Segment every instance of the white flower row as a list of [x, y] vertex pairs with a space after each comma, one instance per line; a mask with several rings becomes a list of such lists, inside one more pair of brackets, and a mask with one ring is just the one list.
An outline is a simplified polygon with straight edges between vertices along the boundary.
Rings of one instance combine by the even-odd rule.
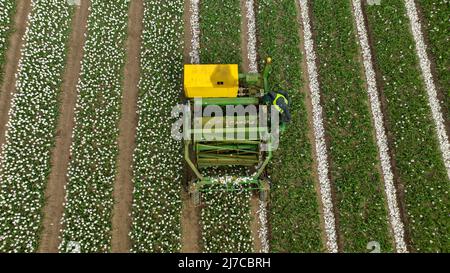
[[359, 42], [362, 50], [363, 60], [368, 88], [368, 92], [371, 106], [372, 114], [375, 126], [377, 142], [381, 163], [385, 186], [385, 191], [387, 198], [390, 220], [393, 231], [397, 252], [407, 252], [404, 235], [404, 227], [401, 219], [397, 201], [396, 190], [394, 185], [392, 168], [390, 158], [383, 118], [383, 114], [381, 110], [380, 101], [378, 95], [375, 71], [373, 66], [371, 49], [369, 44], [367, 32], [362, 11], [361, 0], [353, 0], [353, 8], [355, 20], [359, 37]]
[[183, 51], [182, 37], [183, 31], [183, 0], [162, 1], [156, 0], [146, 0], [144, 4], [144, 15], [141, 57], [141, 77], [139, 85], [138, 112], [139, 120], [137, 129], [136, 146], [134, 153], [134, 187], [132, 211], [132, 228], [130, 234], [132, 245], [131, 252], [179, 252], [181, 248], [181, 226], [180, 222], [182, 208], [181, 195], [183, 160], [182, 156], [181, 143], [171, 137], [171, 128], [174, 120], [171, 116], [171, 111], [178, 102], [182, 91]]
[[190, 29], [192, 37], [191, 40], [191, 51], [189, 54], [191, 58], [191, 62], [192, 64], [196, 64], [200, 63], [199, 51], [200, 49], [200, 35], [199, 14], [199, 4], [200, 0], [190, 0], [190, 15], [191, 13], [190, 22]]
[[63, 230], [60, 251], [65, 252], [70, 242], [77, 242], [80, 246], [82, 252], [110, 252], [111, 228], [111, 220], [113, 204], [112, 192], [116, 173], [116, 159], [118, 152], [117, 142], [118, 132], [118, 123], [120, 116], [120, 106], [122, 95], [122, 77], [125, 55], [124, 43], [127, 37], [128, 10], [129, 4], [127, 0], [110, 1], [106, 0], [91, 1], [87, 38], [84, 48], [84, 54], [79, 82], [77, 87], [78, 97], [75, 112], [75, 126], [73, 134], [73, 142], [71, 146], [71, 159], [68, 172], [68, 180], [64, 214], [62, 221]]
[[0, 252], [34, 252], [37, 248], [42, 217], [41, 212], [44, 201], [44, 192], [50, 168], [51, 149], [54, 143], [56, 124], [58, 113], [58, 96], [65, 64], [66, 53], [65, 48], [68, 38], [68, 32], [70, 25], [70, 9], [65, 0], [33, 0], [32, 5], [32, 12], [28, 19], [29, 23], [24, 36], [24, 46], [21, 51], [21, 57], [16, 78], [16, 91], [13, 98], [7, 126], [6, 141], [2, 149], [0, 179]]
[[309, 83], [309, 87], [311, 94], [313, 117], [313, 122], [315, 141], [315, 145], [318, 167], [318, 172], [320, 188], [321, 198], [323, 206], [323, 210], [325, 226], [326, 239], [327, 239], [326, 245], [329, 252], [338, 252], [335, 218], [333, 210], [333, 206], [329, 176], [329, 171], [327, 151], [325, 140], [325, 136], [322, 113], [322, 108], [320, 102], [320, 86], [319, 88], [316, 60], [316, 55], [314, 51], [314, 43], [312, 35], [311, 24], [309, 16], [309, 4], [307, 0], [299, 0], [301, 11], [301, 15], [304, 32], [304, 45], [306, 54]]
[[268, 253], [269, 251], [268, 229], [267, 210], [266, 206], [268, 205], [263, 201], [263, 200], [259, 200], [259, 208], [257, 212], [260, 225], [259, 232], [259, 237], [261, 241], [261, 252], [264, 253]]
[[427, 47], [424, 41], [421, 24], [414, 0], [405, 0], [405, 4], [413, 35], [416, 47], [416, 51], [419, 59], [422, 75], [424, 79], [430, 107], [432, 111], [432, 115], [435, 123], [437, 133], [441, 151], [447, 172], [448, 177], [450, 180], [450, 143], [445, 128], [443, 116], [437, 95], [436, 88], [431, 71], [431, 65], [427, 53]]
[[246, 0], [245, 5], [246, 10], [247, 26], [247, 36], [248, 40], [247, 44], [247, 48], [249, 64], [249, 72], [254, 73], [258, 72], [257, 62], [256, 39], [256, 23], [254, 7], [254, 0]]

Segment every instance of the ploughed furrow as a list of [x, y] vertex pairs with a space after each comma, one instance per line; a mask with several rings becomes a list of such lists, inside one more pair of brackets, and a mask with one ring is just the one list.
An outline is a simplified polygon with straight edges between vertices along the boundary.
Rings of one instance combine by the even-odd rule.
[[[195, 205], [192, 201], [187, 190], [183, 189], [182, 196], [182, 215], [181, 219], [182, 237], [182, 247], [181, 251], [186, 253], [198, 253], [200, 250], [200, 241], [201, 233], [199, 219], [200, 211], [200, 207]], [[199, 2], [198, 0], [190, 0], [188, 1], [184, 1], [184, 11], [183, 15], [184, 23], [184, 63], [188, 64], [199, 63], [199, 58], [199, 20], [198, 16]], [[185, 166], [183, 181], [186, 183], [189, 179], [188, 175], [188, 166]], [[184, 94], [183, 90], [179, 91]]]
[[365, 6], [368, 23], [368, 29], [372, 39], [373, 53], [379, 81], [381, 94], [385, 108], [386, 124], [393, 158], [396, 163], [395, 172], [398, 177], [400, 200], [403, 209], [406, 213], [405, 226], [410, 239], [412, 251], [434, 252], [439, 251], [448, 252], [448, 215], [442, 212], [448, 210], [448, 193], [449, 181], [436, 134], [436, 130], [429, 103], [425, 84], [422, 77], [414, 40], [404, 1], [392, 1], [387, 5]]
[[180, 141], [173, 139], [171, 133], [172, 125], [175, 120], [171, 115], [172, 108], [177, 105], [182, 87], [183, 55], [183, 12], [184, 2], [180, 0], [167, 1], [147, 0], [144, 4], [144, 12], [141, 57], [141, 76], [139, 85], [138, 108], [138, 123], [136, 139], [136, 148], [134, 152], [133, 174], [134, 190], [133, 194], [131, 238], [132, 252], [181, 252], [181, 220], [182, 204], [181, 200], [183, 159]]
[[62, 222], [62, 241], [59, 247], [60, 252], [72, 251], [73, 246], [79, 246], [79, 250], [83, 252], [109, 252], [111, 248], [111, 223], [113, 204], [113, 186], [115, 179], [116, 169], [118, 126], [121, 110], [123, 71], [125, 60], [125, 43], [127, 36], [127, 29], [129, 1], [125, 0], [110, 1], [106, 0], [97, 0], [91, 2], [90, 14], [88, 20], [88, 29], [80, 78], [77, 88], [78, 96], [75, 111], [75, 124], [71, 149], [71, 159], [69, 164], [67, 189], [65, 207]]
[[383, 183], [379, 168], [379, 163], [368, 101], [362, 73], [363, 65], [358, 61], [359, 53], [352, 13], [352, 6], [351, 1], [338, 1], [316, 0], [311, 2], [313, 31], [316, 37], [316, 47], [319, 78], [321, 89], [321, 101], [324, 112], [325, 134], [328, 141], [330, 168], [330, 175], [333, 186], [338, 223], [338, 231], [340, 242], [345, 252], [364, 252], [368, 243], [373, 240], [379, 241], [382, 251], [392, 251], [392, 241], [389, 233], [387, 213], [383, 191]]
[[260, 57], [270, 56], [273, 60], [273, 68], [270, 78], [271, 88], [278, 84], [280, 88], [288, 92], [291, 99], [291, 107], [292, 121], [282, 135], [278, 149], [274, 153], [274, 158], [269, 166], [269, 171], [272, 181], [271, 192], [268, 215], [270, 228], [270, 251], [275, 252], [316, 252], [323, 251], [326, 243], [322, 241], [321, 234], [320, 213], [317, 194], [315, 189], [312, 142], [312, 129], [309, 125], [310, 115], [308, 117], [305, 87], [306, 89], [307, 83], [303, 81], [306, 71], [302, 71], [301, 65], [303, 61], [301, 49], [300, 25], [297, 19], [298, 15], [295, 2], [288, 0], [275, 1], [267, 0], [257, 0], [256, 18], [258, 42], [258, 53]]
[[58, 101], [66, 59], [66, 44], [68, 40], [72, 13], [72, 9], [65, 0], [50, 1], [44, 0], [36, 0], [31, 2], [32, 10], [24, 40], [24, 45], [16, 79], [16, 91], [13, 98], [7, 126], [6, 140], [2, 147], [0, 178], [0, 233], [2, 237], [0, 241], [0, 250], [6, 252], [31, 252], [36, 251], [38, 245], [42, 220], [42, 209], [45, 202], [44, 193], [51, 166], [50, 162], [51, 152], [55, 139], [57, 119], [59, 114], [59, 105]]

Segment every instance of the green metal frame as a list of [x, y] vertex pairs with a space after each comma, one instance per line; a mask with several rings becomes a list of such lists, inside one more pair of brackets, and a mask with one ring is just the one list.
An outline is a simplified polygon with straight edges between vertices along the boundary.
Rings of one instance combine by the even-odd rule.
[[[199, 134], [203, 135], [207, 129], [185, 129], [184, 148], [184, 156], [185, 160], [196, 176], [197, 180], [191, 187], [191, 192], [201, 192], [225, 190], [227, 191], [248, 190], [258, 190], [263, 191], [268, 190], [268, 184], [261, 179], [262, 174], [272, 158], [272, 135], [267, 140], [268, 149], [263, 162], [251, 179], [238, 183], [239, 187], [232, 183], [225, 185], [221, 184], [221, 187], [209, 187], [217, 184], [213, 178], [203, 176], [199, 170], [197, 161], [201, 160], [203, 166], [216, 166], [227, 161], [236, 165], [244, 165], [253, 166], [259, 163], [259, 151], [253, 148], [261, 143], [261, 135], [270, 132], [268, 127], [257, 128], [245, 127], [247, 128], [229, 128], [215, 129], [212, 133], [238, 133], [242, 132], [246, 133], [255, 132], [259, 135], [257, 139], [228, 140], [222, 141], [217, 145], [213, 145], [215, 142], [208, 143], [201, 139], [196, 139], [195, 136]], [[220, 106], [233, 105], [260, 105], [260, 98], [256, 97], [238, 97], [236, 98], [203, 98], [200, 100], [193, 100], [194, 106], [201, 106], [216, 105]], [[261, 83], [266, 95], [269, 91], [269, 77], [272, 70], [271, 66], [272, 62], [271, 58], [267, 58], [266, 62], [262, 75], [257, 73], [239, 74], [239, 79], [249, 86], [260, 88]], [[196, 152], [197, 165], [192, 162], [190, 153], [191, 145]], [[223, 156], [219, 153], [228, 151], [232, 151], [237, 154], [227, 154]], [[194, 136], [194, 141], [186, 136]], [[189, 124], [189, 120], [185, 120], [185, 124]], [[256, 155], [256, 160], [250, 155]], [[190, 119], [188, 115], [185, 119]]]

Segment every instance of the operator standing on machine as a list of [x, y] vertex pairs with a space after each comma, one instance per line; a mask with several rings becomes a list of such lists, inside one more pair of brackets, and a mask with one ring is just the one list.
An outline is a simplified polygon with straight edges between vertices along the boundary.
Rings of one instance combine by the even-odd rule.
[[267, 103], [269, 105], [273, 105], [276, 110], [280, 113], [280, 124], [281, 130], [284, 130], [286, 124], [290, 122], [291, 118], [291, 115], [289, 110], [289, 106], [290, 102], [287, 92], [279, 89], [276, 91], [271, 91], [264, 96], [263, 101]]

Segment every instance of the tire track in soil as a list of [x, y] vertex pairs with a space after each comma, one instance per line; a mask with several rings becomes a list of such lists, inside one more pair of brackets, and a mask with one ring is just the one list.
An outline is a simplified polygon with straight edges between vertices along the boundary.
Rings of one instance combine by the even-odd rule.
[[70, 146], [72, 142], [72, 134], [74, 123], [74, 114], [77, 95], [76, 87], [78, 82], [81, 68], [81, 61], [83, 56], [85, 39], [85, 34], [87, 30], [87, 21], [89, 13], [90, 2], [86, 0], [80, 2], [80, 6], [75, 6], [75, 12], [73, 16], [71, 29], [72, 31], [68, 47], [67, 61], [64, 76], [61, 98], [60, 115], [57, 129], [55, 147], [52, 152], [52, 156], [51, 163], [52, 167], [45, 193], [46, 203], [43, 210], [43, 228], [40, 242], [38, 252], [43, 253], [57, 253], [60, 242], [61, 218], [64, 210], [63, 205], [65, 197], [65, 186], [67, 182], [67, 173], [70, 156]]
[[[181, 252], [186, 253], [197, 253], [201, 251], [200, 240], [201, 236], [200, 219], [200, 207], [194, 205], [188, 193], [183, 188], [181, 196], [182, 200], [182, 213], [181, 217], [182, 237], [182, 247]], [[191, 5], [192, 0], [184, 0], [184, 16], [183, 20], [185, 29], [184, 34], [184, 62], [188, 64], [191, 63], [192, 56], [190, 54], [193, 48], [192, 44], [193, 32], [191, 24], [191, 18], [192, 14]], [[188, 180], [190, 176], [187, 164], [185, 167], [184, 180]], [[180, 96], [183, 97], [183, 92], [182, 90]], [[185, 181], [186, 185], [189, 181]]]
[[119, 130], [118, 145], [119, 149], [118, 162], [118, 170], [115, 183], [113, 196], [115, 201], [112, 220], [112, 252], [129, 252], [131, 245], [129, 234], [131, 227], [131, 216], [133, 185], [132, 179], [133, 175], [132, 165], [138, 119], [137, 114], [137, 100], [139, 91], [138, 87], [140, 76], [140, 59], [142, 35], [143, 26], [144, 6], [143, 0], [134, 0], [130, 2], [129, 13], [127, 47], [127, 59], [124, 70], [124, 77], [123, 92], [121, 112], [122, 115], [119, 124]]
[[31, 0], [17, 0], [16, 12], [14, 16], [12, 29], [13, 33], [11, 33], [5, 58], [6, 63], [4, 67], [4, 76], [0, 91], [0, 155], [6, 139], [6, 129], [9, 118], [9, 112], [11, 105], [11, 101], [13, 96], [16, 91], [16, 74], [21, 56], [21, 50], [24, 43], [23, 39], [28, 23], [28, 17], [31, 11]]

